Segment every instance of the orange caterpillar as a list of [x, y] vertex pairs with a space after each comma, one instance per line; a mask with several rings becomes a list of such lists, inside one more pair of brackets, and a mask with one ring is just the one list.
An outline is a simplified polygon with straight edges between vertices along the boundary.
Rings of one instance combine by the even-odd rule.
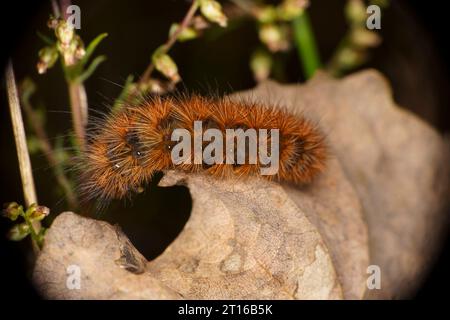
[[[123, 198], [138, 190], [151, 179], [155, 172], [170, 169], [178, 169], [190, 172], [205, 172], [216, 177], [226, 178], [232, 176], [242, 177], [259, 174], [262, 165], [259, 161], [255, 164], [232, 164], [222, 163], [209, 165], [205, 163], [197, 164], [174, 164], [171, 157], [171, 151], [177, 142], [170, 139], [175, 128], [183, 128], [193, 133], [194, 121], [202, 121], [203, 129], [214, 128], [225, 133], [227, 128], [256, 129], [279, 129], [279, 165], [277, 174], [264, 176], [269, 179], [275, 179], [300, 184], [309, 182], [319, 173], [324, 170], [327, 156], [327, 150], [323, 135], [313, 123], [300, 116], [289, 114], [283, 109], [265, 106], [256, 103], [238, 102], [225, 98], [208, 98], [197, 96], [179, 98], [151, 98], [141, 105], [124, 107], [118, 112], [112, 114], [104, 119], [91, 134], [88, 145], [79, 162], [80, 180], [80, 192], [84, 198], [106, 201], [116, 198]], [[188, 157], [194, 158], [194, 151]]]

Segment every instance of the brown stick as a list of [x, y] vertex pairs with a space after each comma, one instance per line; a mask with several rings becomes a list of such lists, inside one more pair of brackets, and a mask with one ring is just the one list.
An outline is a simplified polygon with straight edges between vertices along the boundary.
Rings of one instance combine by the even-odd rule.
[[[17, 87], [16, 85], [12, 63], [13, 62], [9, 61], [6, 68], [6, 77], [7, 92], [10, 111], [12, 124], [16, 146], [23, 190], [26, 208], [32, 204], [37, 203], [37, 199], [31, 165], [26, 139], [25, 131], [20, 106]], [[40, 221], [33, 221], [32, 225], [35, 231], [38, 233], [41, 227]], [[38, 245], [33, 240], [33, 247], [36, 254], [39, 250]]]
[[83, 150], [85, 142], [85, 129], [87, 122], [88, 113], [87, 112], [88, 108], [87, 103], [87, 98], [85, 89], [82, 83], [67, 81], [68, 86], [69, 90], [69, 94], [71, 110], [73, 125], [78, 144], [81, 150]]
[[[176, 31], [171, 35], [163, 46], [163, 53], [167, 53], [175, 43], [178, 37], [181, 33], [183, 31], [189, 26], [193, 18], [198, 7], [198, 0], [193, 0], [191, 6]], [[139, 80], [139, 84], [142, 84], [148, 81], [151, 75], [155, 68], [155, 67], [152, 61], [146, 69]]]
[[27, 146], [26, 138], [20, 106], [16, 84], [11, 61], [9, 61], [6, 70], [6, 80], [9, 105], [17, 152], [23, 189], [25, 201], [27, 207], [34, 203], [37, 203], [37, 199], [33, 177], [30, 159]]

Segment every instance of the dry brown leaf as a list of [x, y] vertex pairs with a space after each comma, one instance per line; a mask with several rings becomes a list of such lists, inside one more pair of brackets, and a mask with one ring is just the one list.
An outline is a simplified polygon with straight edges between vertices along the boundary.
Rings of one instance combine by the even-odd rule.
[[[444, 209], [449, 176], [447, 150], [442, 138], [431, 128], [416, 117], [395, 105], [385, 80], [376, 71], [365, 71], [341, 80], [333, 80], [321, 74], [307, 84], [283, 86], [269, 81], [248, 92], [241, 92], [236, 96], [268, 103], [279, 103], [295, 112], [302, 111], [309, 117], [319, 120], [321, 127], [327, 132], [334, 157], [330, 160], [327, 171], [308, 187], [298, 187], [275, 183], [256, 178], [245, 180], [219, 180], [200, 174], [187, 174], [173, 171], [167, 172], [160, 185], [186, 184], [193, 198], [192, 213], [184, 229], [171, 245], [155, 260], [147, 262], [118, 229], [104, 222], [89, 219], [70, 213], [63, 213], [57, 217], [46, 235], [44, 247], [36, 263], [33, 280], [45, 297], [52, 298], [67, 298], [210, 299], [353, 299], [381, 297], [402, 297], [412, 292], [429, 264], [438, 240], [439, 228], [445, 220]], [[381, 290], [366, 290], [367, 268], [371, 263], [381, 267], [382, 286]], [[67, 268], [71, 265], [80, 266], [81, 288], [73, 291], [67, 288]]]

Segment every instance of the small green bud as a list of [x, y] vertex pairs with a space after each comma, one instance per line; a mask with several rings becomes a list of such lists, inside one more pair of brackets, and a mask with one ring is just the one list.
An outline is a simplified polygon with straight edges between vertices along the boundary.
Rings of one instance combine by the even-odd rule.
[[273, 24], [263, 24], [259, 30], [259, 37], [262, 42], [268, 47], [270, 51], [274, 52], [283, 51], [287, 50], [289, 46], [289, 42], [287, 38], [287, 34], [286, 29], [279, 25]]
[[32, 216], [38, 205], [35, 203], [34, 203], [30, 205], [25, 212], [24, 217], [26, 218], [30, 218]]
[[64, 20], [60, 20], [57, 27], [56, 26], [55, 32], [56, 36], [61, 43], [65, 44], [69, 44], [72, 40], [75, 34], [73, 26], [69, 24]]
[[352, 31], [351, 36], [351, 40], [353, 44], [359, 47], [374, 47], [378, 46], [381, 42], [381, 38], [376, 32], [362, 28], [357, 28], [353, 30]]
[[51, 210], [47, 207], [43, 206], [35, 206], [34, 210], [33, 211], [30, 216], [30, 219], [33, 221], [40, 221], [42, 220], [49, 215], [50, 211]]
[[9, 202], [11, 203], [6, 203], [4, 204], [4, 208], [2, 212], [3, 216], [11, 220], [11, 221], [15, 221], [23, 212], [23, 207], [18, 204], [15, 202]]
[[301, 15], [309, 4], [309, 0], [285, 0], [277, 7], [278, 15], [279, 19], [282, 20], [287, 21], [291, 21]]
[[201, 13], [210, 21], [218, 24], [223, 27], [227, 27], [227, 18], [222, 11], [222, 7], [221, 7], [220, 3], [214, 0], [199, 0], [200, 8]]
[[[182, 42], [194, 39], [198, 37], [198, 33], [194, 28], [188, 27], [186, 28], [185, 28], [178, 34], [177, 39], [181, 42]], [[175, 23], [173, 23], [170, 28], [169, 33], [169, 37], [170, 37], [180, 28], [179, 24]]]
[[39, 221], [43, 219], [47, 216], [48, 216], [50, 212], [49, 208], [44, 206], [40, 206], [35, 203], [34, 203], [26, 210], [25, 215], [25, 217], [28, 218], [33, 221]]
[[76, 64], [85, 54], [84, 44], [79, 36], [75, 34], [72, 38], [71, 41], [66, 43], [62, 42], [57, 42], [57, 50], [61, 53], [64, 60], [64, 65], [69, 66]]
[[15, 241], [19, 241], [25, 238], [31, 231], [29, 227], [26, 223], [21, 223], [13, 226], [9, 231], [7, 235], [7, 238], [10, 240]]
[[45, 73], [46, 71], [54, 65], [58, 58], [58, 54], [57, 50], [55, 46], [48, 46], [41, 49], [38, 54], [39, 56], [39, 60], [37, 64], [38, 73], [41, 74]]
[[257, 50], [252, 54], [250, 62], [250, 66], [254, 76], [255, 80], [258, 82], [262, 81], [268, 78], [270, 74], [272, 65], [272, 58], [269, 53], [265, 50]]
[[343, 48], [345, 49], [341, 50], [338, 56], [338, 63], [344, 67], [345, 69], [349, 69], [359, 65], [363, 63], [364, 62], [366, 57], [364, 53], [355, 49], [351, 48]]
[[351, 23], [356, 24], [361, 24], [365, 22], [367, 18], [366, 10], [366, 6], [362, 0], [348, 0], [345, 9], [345, 13], [347, 18]]
[[168, 54], [164, 53], [159, 49], [157, 49], [153, 55], [152, 58], [154, 64], [156, 69], [173, 82], [175, 83], [181, 81], [180, 77], [178, 73], [178, 69], [176, 64], [173, 60]]
[[86, 53], [82, 39], [77, 35], [75, 35], [73, 39], [74, 45], [73, 43], [74, 49], [74, 55], [77, 61], [83, 58]]
[[52, 16], [50, 16], [49, 20], [47, 22], [47, 26], [51, 29], [56, 29], [56, 26], [57, 28], [59, 22], [58, 19]]
[[259, 9], [256, 13], [257, 18], [260, 23], [264, 23], [264, 24], [268, 23], [272, 23], [276, 21], [277, 17], [277, 11], [275, 7], [271, 5], [267, 5]]

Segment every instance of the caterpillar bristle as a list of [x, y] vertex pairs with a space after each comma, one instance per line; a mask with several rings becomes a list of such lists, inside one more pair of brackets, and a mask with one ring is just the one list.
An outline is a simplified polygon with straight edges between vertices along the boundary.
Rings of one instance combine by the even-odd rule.
[[[316, 125], [301, 115], [294, 115], [281, 108], [266, 106], [254, 102], [238, 101], [227, 98], [209, 98], [196, 95], [174, 97], [156, 97], [148, 98], [138, 106], [123, 106], [120, 111], [111, 114], [101, 121], [96, 120], [96, 125], [89, 134], [89, 143], [78, 161], [80, 192], [83, 198], [89, 200], [96, 199], [105, 202], [115, 198], [125, 198], [150, 181], [155, 172], [174, 169], [190, 172], [204, 172], [217, 178], [226, 179], [233, 177], [240, 178], [259, 175], [264, 166], [261, 162], [238, 164], [219, 163], [209, 164], [205, 162], [197, 163], [173, 163], [171, 152], [178, 141], [172, 141], [172, 134], [175, 129], [186, 129], [193, 137], [195, 134], [194, 125], [195, 121], [201, 121], [203, 132], [209, 129], [215, 129], [225, 134], [230, 129], [245, 131], [251, 128], [256, 130], [257, 136], [249, 136], [245, 143], [251, 144], [251, 139], [260, 141], [260, 129], [268, 130], [267, 138], [262, 146], [269, 149], [272, 144], [279, 142], [279, 166], [276, 174], [263, 176], [267, 179], [283, 181], [299, 184], [309, 183], [321, 172], [325, 169], [328, 153], [324, 136]], [[192, 160], [195, 156], [195, 151], [189, 148], [183, 156]], [[279, 141], [271, 136], [271, 129], [279, 129]], [[206, 147], [210, 142], [202, 140], [202, 148]], [[246, 162], [250, 156], [245, 154]]]

